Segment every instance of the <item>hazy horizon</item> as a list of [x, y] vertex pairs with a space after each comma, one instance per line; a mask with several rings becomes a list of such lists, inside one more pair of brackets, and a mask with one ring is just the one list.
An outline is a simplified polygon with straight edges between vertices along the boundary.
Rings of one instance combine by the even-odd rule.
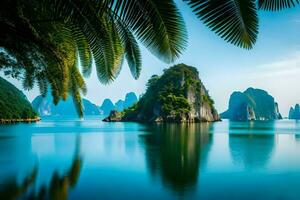
[[[173, 63], [169, 64], [164, 63], [154, 56], [145, 48], [141, 45], [143, 67], [141, 73], [141, 77], [137, 80], [133, 79], [126, 63], [124, 63], [123, 68], [118, 78], [112, 83], [108, 85], [102, 85], [97, 79], [94, 67], [92, 75], [86, 82], [88, 90], [87, 94], [84, 98], [88, 99], [99, 106], [105, 98], [110, 98], [114, 102], [125, 97], [125, 94], [132, 91], [136, 93], [138, 96], [145, 92], [145, 85], [148, 79], [154, 74], [162, 75], [163, 69], [178, 63], [184, 63], [197, 68], [201, 79], [205, 86], [209, 90], [210, 96], [215, 100], [215, 105], [219, 113], [227, 110], [229, 98], [232, 92], [237, 91], [245, 91], [248, 87], [259, 88], [265, 90], [276, 99], [275, 100], [279, 105], [279, 109], [283, 116], [287, 116], [289, 108], [300, 102], [299, 82], [300, 74], [300, 6], [279, 12], [267, 12], [259, 11], [260, 23], [258, 39], [256, 44], [252, 50], [245, 50], [229, 44], [208, 29], [205, 25], [200, 22], [185, 3], [180, 1], [176, 1], [185, 20], [188, 32], [189, 42], [186, 50], [180, 58]], [[36, 88], [30, 91], [26, 91], [22, 89], [21, 84], [11, 78], [7, 79], [12, 82], [25, 93], [31, 102], [40, 92]]]

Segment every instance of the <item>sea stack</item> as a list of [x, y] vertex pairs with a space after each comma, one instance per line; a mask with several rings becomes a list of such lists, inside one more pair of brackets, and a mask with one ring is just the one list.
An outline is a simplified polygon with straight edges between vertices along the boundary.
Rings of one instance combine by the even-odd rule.
[[278, 105], [275, 101], [274, 98], [265, 91], [260, 89], [249, 88], [243, 92], [233, 92], [230, 97], [228, 110], [221, 114], [221, 118], [226, 119], [237, 121], [260, 120], [270, 120], [283, 119], [279, 112]]
[[289, 119], [294, 119], [299, 120], [300, 118], [300, 105], [298, 104], [296, 104], [294, 108], [292, 107], [290, 108], [289, 115]]
[[116, 116], [114, 111], [111, 116], [104, 120], [106, 121], [127, 121], [150, 122], [171, 122], [182, 123], [205, 122], [211, 122], [221, 120], [214, 106], [214, 102], [209, 95], [207, 90], [199, 78], [199, 74], [196, 68], [183, 64], [179, 64], [166, 69], [161, 76], [154, 75], [148, 80], [146, 92], [134, 106], [127, 109], [123, 112], [120, 120], [112, 119], [113, 115]]

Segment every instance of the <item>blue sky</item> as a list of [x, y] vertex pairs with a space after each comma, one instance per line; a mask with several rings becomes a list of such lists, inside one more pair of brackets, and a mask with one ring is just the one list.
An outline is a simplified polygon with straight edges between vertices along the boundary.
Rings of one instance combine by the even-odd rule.
[[[124, 97], [127, 92], [134, 91], [139, 95], [145, 92], [145, 85], [148, 79], [154, 74], [161, 74], [162, 70], [177, 63], [184, 63], [196, 67], [199, 71], [201, 80], [202, 80], [215, 102], [216, 107], [219, 112], [223, 112], [227, 108], [230, 95], [233, 91], [243, 91], [250, 87], [260, 88], [269, 92], [279, 104], [280, 111], [286, 116], [290, 106], [300, 102], [300, 6], [295, 8], [279, 12], [259, 12], [260, 25], [257, 43], [252, 50], [246, 50], [239, 48], [227, 43], [220, 38], [199, 21], [184, 2], [180, 1], [176, 1], [181, 11], [187, 26], [189, 40], [187, 49], [180, 58], [172, 64], [166, 64], [155, 57], [146, 49], [142, 47], [142, 53], [143, 67], [141, 75], [138, 80], [134, 80], [131, 75], [125, 62], [123, 69], [116, 81], [109, 85], [101, 85], [97, 80], [95, 70], [90, 78], [86, 80], [88, 91], [86, 98], [97, 104], [101, 104], [104, 98], [110, 98], [114, 101]], [[38, 89], [24, 92], [31, 101], [38, 93]], [[20, 88], [21, 84], [14, 82]]]

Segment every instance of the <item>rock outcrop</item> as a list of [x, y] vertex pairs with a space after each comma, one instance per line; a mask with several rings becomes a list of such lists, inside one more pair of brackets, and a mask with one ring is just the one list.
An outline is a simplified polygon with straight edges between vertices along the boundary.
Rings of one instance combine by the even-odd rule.
[[228, 119], [236, 121], [259, 120], [271, 120], [282, 119], [280, 112], [279, 114], [278, 104], [274, 100], [274, 98], [265, 91], [260, 89], [249, 88], [243, 92], [234, 92], [230, 97], [228, 110], [221, 114], [221, 118]]
[[[211, 122], [220, 120], [219, 116], [213, 105], [214, 103], [205, 87], [199, 78], [198, 72], [196, 68], [188, 66], [184, 64], [178, 64], [164, 71], [162, 76], [153, 75], [147, 83], [147, 88], [146, 92], [135, 105], [127, 109], [121, 113], [121, 117], [120, 121], [156, 122], [175, 122], [180, 123], [203, 122]], [[112, 121], [113, 116], [109, 116], [105, 121]]]
[[294, 119], [299, 120], [300, 118], [300, 105], [298, 104], [296, 104], [294, 108], [292, 107], [290, 108], [289, 115], [289, 119]]

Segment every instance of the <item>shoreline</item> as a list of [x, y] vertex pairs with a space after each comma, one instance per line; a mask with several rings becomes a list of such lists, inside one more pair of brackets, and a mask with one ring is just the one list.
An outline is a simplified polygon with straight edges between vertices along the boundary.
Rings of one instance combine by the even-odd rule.
[[7, 124], [22, 123], [31, 123], [40, 121], [42, 119], [39, 117], [35, 117], [37, 118], [27, 119], [0, 119], [0, 124]]

